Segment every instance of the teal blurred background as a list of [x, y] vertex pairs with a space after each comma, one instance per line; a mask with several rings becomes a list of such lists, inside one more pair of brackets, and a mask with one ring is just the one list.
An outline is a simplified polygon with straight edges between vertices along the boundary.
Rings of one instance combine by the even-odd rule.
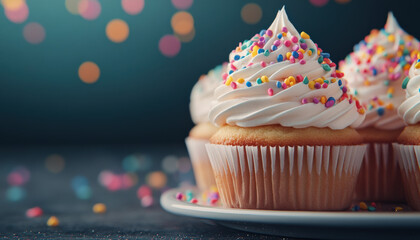
[[[374, 28], [383, 28], [388, 11], [393, 11], [402, 28], [416, 37], [420, 38], [420, 29], [417, 25], [417, 17], [420, 1], [368, 1], [354, 0], [341, 3], [334, 0], [313, 1], [305, 0], [252, 1], [246, 0], [214, 0], [210, 1], [196, 0], [186, 9], [194, 18], [195, 37], [189, 42], [182, 42], [180, 52], [175, 57], [166, 57], [159, 51], [159, 41], [163, 36], [174, 33], [171, 24], [171, 17], [179, 11], [170, 0], [145, 0], [144, 7], [140, 13], [132, 15], [123, 10], [120, 0], [100, 1], [101, 12], [95, 20], [87, 20], [68, 11], [64, 0], [37, 0], [27, 2], [29, 17], [21, 23], [14, 23], [7, 18], [0, 4], [0, 20], [0, 143], [8, 144], [129, 143], [182, 143], [193, 125], [189, 113], [189, 97], [191, 89], [200, 76], [219, 64], [228, 60], [228, 54], [241, 41], [268, 27], [274, 18], [278, 9], [285, 5], [289, 18], [298, 30], [307, 32], [325, 51], [330, 53], [336, 63], [352, 50], [353, 45], [359, 42]], [[119, 44], [109, 40], [105, 30], [108, 23], [115, 18], [124, 20], [129, 25], [129, 37]], [[100, 69], [100, 76], [96, 83], [87, 84], [80, 80], [78, 73], [79, 66], [86, 61], [93, 61]], [[23, 35], [24, 27], [30, 22], [38, 22], [45, 30], [45, 39], [39, 44], [30, 44]], [[263, 17], [255, 24], [248, 24], [241, 17], [241, 9], [248, 3], [254, 3], [260, 6]], [[315, 6], [314, 1], [325, 5]]]

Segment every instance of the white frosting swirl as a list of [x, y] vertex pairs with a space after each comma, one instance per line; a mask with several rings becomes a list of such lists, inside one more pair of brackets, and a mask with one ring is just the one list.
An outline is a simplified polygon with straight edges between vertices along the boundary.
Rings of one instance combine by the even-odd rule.
[[[362, 106], [356, 106], [357, 100], [345, 93], [347, 89], [337, 75], [342, 75], [335, 71], [335, 64], [329, 60], [329, 54], [325, 53], [317, 54], [321, 51], [305, 33], [299, 34], [289, 20], [283, 7], [268, 30], [239, 45], [230, 55], [229, 76], [226, 83], [218, 87], [215, 91], [216, 99], [210, 111], [210, 120], [217, 125], [221, 126], [225, 124], [249, 127], [277, 124], [287, 127], [303, 128], [308, 127], [328, 127], [332, 129], [341, 129], [351, 126], [356, 127], [363, 121], [364, 117]], [[256, 54], [254, 47], [261, 48], [261, 53]], [[297, 80], [291, 85], [290, 75]], [[317, 87], [313, 87], [316, 80], [320, 81]], [[285, 61], [277, 60], [279, 55], [283, 57]], [[292, 57], [286, 58], [291, 54], [295, 54], [296, 58]], [[323, 103], [323, 98], [332, 100]], [[301, 80], [307, 76], [306, 82]], [[264, 77], [266, 81], [261, 82]], [[280, 83], [284, 87], [279, 87]]]
[[190, 112], [192, 119], [195, 124], [209, 122], [208, 114], [210, 109], [211, 103], [214, 99], [214, 89], [222, 83], [222, 74], [226, 72], [227, 63], [220, 65], [213, 69], [209, 71], [207, 75], [201, 76], [198, 82], [194, 86], [191, 93], [190, 100]]
[[373, 127], [380, 129], [389, 130], [400, 129], [405, 125], [401, 118], [398, 116], [397, 109], [404, 100], [404, 92], [401, 88], [402, 81], [408, 73], [408, 69], [412, 61], [410, 55], [413, 50], [418, 48], [419, 43], [416, 39], [404, 32], [398, 24], [392, 13], [390, 12], [384, 29], [380, 30], [373, 30], [370, 35], [366, 37], [364, 41], [355, 46], [354, 52], [347, 56], [345, 60], [340, 63], [340, 68], [345, 74], [351, 92], [358, 97], [367, 110], [365, 121], [358, 128]]
[[417, 124], [420, 120], [420, 68], [416, 68], [415, 66], [417, 62], [414, 62], [410, 68], [409, 75], [409, 80], [407, 85], [406, 83], [406, 95], [407, 99], [402, 103], [398, 109], [398, 113], [403, 119], [405, 123], [410, 124]]

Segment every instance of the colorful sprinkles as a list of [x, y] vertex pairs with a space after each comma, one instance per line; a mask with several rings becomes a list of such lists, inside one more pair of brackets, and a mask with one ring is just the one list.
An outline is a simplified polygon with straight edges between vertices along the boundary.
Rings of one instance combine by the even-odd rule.
[[[382, 82], [385, 87], [384, 97], [376, 96], [372, 96], [369, 101], [363, 103], [364, 107], [370, 111], [376, 111], [378, 116], [384, 116], [387, 111], [396, 109], [390, 101], [394, 96], [395, 89], [390, 84], [401, 80], [403, 89], [405, 89], [409, 80], [407, 76], [410, 68], [419, 52], [417, 48], [419, 44], [414, 44], [417, 40], [412, 36], [407, 34], [401, 35], [400, 40], [396, 41], [397, 38], [394, 33], [388, 32], [384, 29], [378, 30], [374, 28], [368, 36], [354, 47], [354, 52], [347, 56], [344, 61], [340, 61], [340, 66], [353, 64], [356, 66], [355, 71], [361, 75], [364, 79], [363, 86], [371, 86], [376, 80], [378, 75], [385, 76], [388, 78]], [[385, 44], [393, 44], [393, 48], [397, 49], [396, 53], [386, 51]], [[377, 43], [381, 37], [385, 39], [384, 46]], [[384, 61], [376, 61], [372, 64], [372, 59], [378, 57]], [[416, 63], [415, 67], [420, 69], [420, 64]], [[358, 95], [357, 89], [354, 89], [354, 94]]]
[[[271, 81], [275, 81], [275, 88], [271, 87], [267, 87], [267, 96], [273, 96], [282, 91], [301, 83], [305, 84], [309, 89], [314, 90], [326, 89], [333, 84], [337, 85], [342, 91], [341, 97], [337, 98], [321, 95], [317, 97], [301, 99], [301, 104], [307, 104], [311, 103], [316, 104], [321, 103], [327, 108], [332, 107], [341, 101], [346, 100], [351, 104], [356, 101], [357, 110], [360, 114], [364, 114], [363, 105], [354, 97], [346, 92], [349, 90], [343, 84], [342, 78], [345, 74], [340, 71], [336, 70], [336, 64], [330, 60], [330, 54], [323, 51], [316, 43], [314, 47], [308, 47], [310, 37], [305, 31], [296, 36], [292, 34], [287, 27], [281, 27], [281, 33], [274, 34], [272, 30], [262, 30], [249, 40], [243, 41], [233, 50], [228, 72], [224, 77], [224, 84], [234, 89], [242, 88], [242, 83], [247, 87], [262, 85]], [[298, 64], [303, 65], [307, 64], [307, 60], [304, 60], [305, 56], [314, 58], [313, 54], [317, 54], [316, 58], [320, 67], [327, 74], [323, 77], [310, 80], [308, 76], [296, 75], [291, 75], [287, 77], [278, 79], [272, 79], [264, 75], [255, 77], [254, 79], [234, 78], [236, 72], [251, 67], [259, 67], [264, 68], [277, 63], [289, 62], [291, 64]], [[264, 59], [258, 63], [251, 62], [243, 67], [238, 67], [237, 62], [248, 56], [253, 58]], [[271, 57], [268, 59], [273, 59], [272, 54], [275, 54], [277, 62], [273, 62], [270, 60], [264, 60], [265, 57]], [[287, 52], [284, 54], [285, 48], [287, 48]]]

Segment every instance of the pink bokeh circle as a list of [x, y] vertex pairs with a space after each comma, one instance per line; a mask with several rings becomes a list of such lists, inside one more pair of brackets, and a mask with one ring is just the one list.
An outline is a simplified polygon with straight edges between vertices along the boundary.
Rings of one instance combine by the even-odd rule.
[[81, 0], [78, 5], [79, 14], [85, 19], [88, 20], [92, 20], [97, 19], [101, 12], [101, 5], [98, 0]]
[[121, 3], [124, 11], [129, 14], [131, 15], [135, 15], [140, 13], [143, 10], [144, 6], [144, 0], [122, 0]]
[[172, 35], [166, 35], [162, 37], [159, 42], [159, 49], [164, 56], [169, 57], [173, 57], [177, 55], [180, 51], [181, 47], [181, 44], [179, 40], [176, 36]]
[[176, 8], [180, 10], [185, 10], [191, 7], [193, 3], [193, 0], [171, 0], [172, 3], [175, 7]]
[[26, 41], [32, 44], [38, 44], [44, 41], [46, 33], [44, 27], [38, 23], [29, 23], [24, 27], [23, 34]]
[[309, 0], [310, 3], [315, 6], [320, 7], [321, 7], [327, 4], [329, 0]]
[[27, 20], [27, 19], [29, 15], [29, 11], [28, 7], [26, 3], [23, 3], [19, 8], [15, 9], [6, 9], [5, 7], [5, 14], [8, 19], [12, 22], [17, 23], [21, 23]]

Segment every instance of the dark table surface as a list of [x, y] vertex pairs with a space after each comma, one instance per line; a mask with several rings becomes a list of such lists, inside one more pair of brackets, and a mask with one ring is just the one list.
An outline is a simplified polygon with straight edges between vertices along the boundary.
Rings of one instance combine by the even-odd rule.
[[[194, 184], [192, 170], [187, 159], [188, 155], [184, 146], [134, 146], [30, 146], [20, 147], [12, 146], [0, 147], [0, 237], [32, 239], [81, 238], [129, 239], [136, 238], [172, 239], [176, 238], [203, 239], [279, 239], [275, 237], [255, 234], [234, 230], [220, 226], [210, 221], [173, 215], [164, 211], [159, 205], [159, 195], [167, 189], [182, 185]], [[129, 173], [133, 178], [132, 184], [124, 189], [110, 190], [97, 179], [104, 169], [120, 176]], [[141, 186], [155, 186], [150, 177], [149, 172], [157, 172], [167, 178], [166, 184], [152, 189], [153, 193], [153, 204], [147, 207], [142, 205], [137, 195], [137, 189]], [[51, 172], [52, 167], [45, 161], [53, 154], [64, 160], [65, 165], [62, 171], [57, 173]], [[17, 184], [10, 180], [10, 175], [18, 169], [25, 169], [30, 175], [26, 182]], [[41, 217], [29, 218], [25, 216], [26, 210], [36, 206], [42, 207], [44, 213]], [[75, 181], [80, 178], [84, 179], [84, 184], [88, 186], [88, 194], [78, 194], [75, 188]], [[107, 212], [103, 214], [94, 214], [91, 207], [98, 202], [104, 203], [107, 207]], [[56, 216], [61, 223], [56, 227], [50, 227], [45, 224], [50, 216]], [[132, 164], [133, 155], [137, 157], [142, 165], [138, 166]]]

